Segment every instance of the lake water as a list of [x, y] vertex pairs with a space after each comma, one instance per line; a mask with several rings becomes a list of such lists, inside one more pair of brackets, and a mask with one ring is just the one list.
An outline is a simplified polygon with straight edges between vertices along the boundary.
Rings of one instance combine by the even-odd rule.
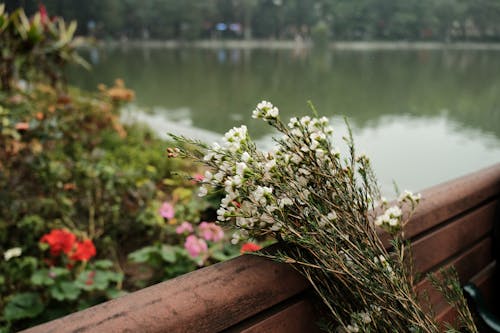
[[320, 114], [332, 118], [337, 140], [346, 132], [342, 117], [348, 116], [358, 148], [370, 156], [384, 192], [391, 193], [393, 180], [403, 189], [419, 190], [496, 163], [500, 162], [500, 50], [342, 50], [321, 52], [312, 50], [219, 49], [117, 48], [84, 50], [83, 55], [93, 63], [93, 70], [89, 72], [73, 69], [69, 73], [69, 82], [88, 89], [95, 89], [98, 83], [112, 84], [114, 78], [123, 78], [128, 86], [136, 91], [136, 101], [125, 117], [130, 121], [140, 121], [148, 123], [164, 138], [167, 131], [211, 141], [216, 140], [231, 127], [246, 123], [252, 136], [266, 149], [271, 147], [273, 131], [264, 122], [251, 119], [251, 111], [260, 100], [267, 99], [277, 105], [283, 118], [310, 114], [306, 101], [311, 100]]

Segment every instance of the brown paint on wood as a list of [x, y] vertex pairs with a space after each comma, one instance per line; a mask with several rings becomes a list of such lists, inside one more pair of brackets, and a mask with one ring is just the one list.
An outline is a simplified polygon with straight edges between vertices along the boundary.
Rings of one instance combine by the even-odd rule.
[[[494, 280], [494, 273], [497, 263], [493, 262], [480, 272], [471, 279], [472, 282], [476, 284], [483, 294], [487, 303], [491, 301], [490, 297], [494, 288], [496, 284]], [[435, 318], [440, 322], [454, 322], [457, 314], [455, 309], [448, 305], [448, 306], [438, 313]]]
[[411, 238], [425, 231], [490, 199], [500, 195], [500, 163], [490, 167], [448, 182], [443, 183], [422, 191], [422, 200], [410, 223], [407, 225], [406, 232], [407, 236]]
[[432, 268], [439, 265], [447, 259], [469, 247], [479, 239], [492, 232], [495, 216], [499, 201], [495, 201], [477, 209], [472, 212], [457, 219], [436, 230], [416, 241], [412, 245], [415, 271], [423, 273], [427, 272]]
[[316, 324], [318, 316], [314, 309], [315, 309], [314, 299], [310, 297], [307, 297], [288, 306], [280, 311], [273, 314], [259, 321], [233, 332], [250, 333], [298, 333], [309, 332], [313, 333], [317, 332], [321, 332]]
[[211, 266], [150, 287], [45, 324], [40, 325], [26, 331], [31, 333], [40, 332], [48, 333], [55, 332], [140, 332], [216, 332], [231, 326], [301, 292], [308, 287], [307, 282], [289, 266], [251, 255], [245, 255], [223, 263]]
[[[468, 250], [442, 267], [454, 266], [459, 276], [462, 283], [465, 283], [472, 279], [477, 273], [493, 262], [492, 249], [492, 238], [489, 237], [476, 244]], [[436, 314], [441, 312], [449, 306], [443, 297], [432, 285], [430, 281], [426, 278], [417, 284], [416, 288], [421, 300], [421, 304], [425, 306], [428, 310], [432, 304], [432, 309]]]

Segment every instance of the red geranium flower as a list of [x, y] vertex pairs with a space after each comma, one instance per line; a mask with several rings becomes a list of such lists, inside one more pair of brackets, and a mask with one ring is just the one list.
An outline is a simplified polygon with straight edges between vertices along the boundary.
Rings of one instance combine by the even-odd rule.
[[45, 26], [48, 20], [48, 16], [46, 8], [43, 4], [40, 3], [39, 5], [39, 9], [42, 26], [43, 25]]
[[96, 251], [95, 247], [93, 243], [90, 239], [87, 239], [81, 242], [77, 242], [76, 246], [76, 250], [71, 254], [70, 259], [78, 261], [87, 261], [92, 257], [96, 255]]
[[53, 229], [49, 234], [45, 234], [41, 239], [40, 242], [49, 244], [50, 248], [50, 251], [53, 256], [57, 256], [62, 252], [68, 255], [72, 251], [76, 240], [76, 236], [70, 232], [66, 230], [62, 229]]
[[262, 247], [256, 244], [251, 242], [247, 242], [242, 245], [240, 252], [243, 254], [243, 253], [259, 251]]

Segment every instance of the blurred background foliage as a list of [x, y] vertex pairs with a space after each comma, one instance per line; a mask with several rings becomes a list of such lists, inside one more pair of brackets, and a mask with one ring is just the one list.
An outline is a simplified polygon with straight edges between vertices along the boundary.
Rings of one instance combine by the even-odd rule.
[[118, 78], [111, 87], [100, 83], [97, 91], [84, 91], [67, 85], [64, 78], [64, 66], [69, 63], [85, 64], [75, 52], [73, 34], [77, 24], [67, 24], [62, 18], [49, 18], [43, 5], [35, 15], [28, 17], [22, 9], [4, 13], [4, 6], [0, 3], [0, 50], [1, 54], [0, 119], [0, 333], [19, 330], [87, 307], [137, 289], [238, 255], [239, 248], [229, 243], [229, 235], [213, 223], [216, 198], [201, 199], [196, 194], [202, 170], [190, 162], [166, 158], [166, 144], [144, 126], [123, 124], [119, 115], [123, 105], [134, 99], [135, 94]]
[[[403, 0], [399, 1], [389, 0], [206, 0], [145, 0], [95, 0], [79, 1], [47, 0], [43, 2], [50, 13], [69, 19], [75, 19], [79, 22], [78, 33], [84, 35], [91, 35], [99, 38], [162, 39], [235, 38], [281, 39], [306, 38], [316, 33], [325, 34], [335, 40], [431, 40], [442, 41], [465, 40], [478, 40], [491, 41], [500, 39], [500, 2], [496, 0]], [[22, 5], [30, 15], [37, 11], [39, 0], [11, 0], [6, 3], [8, 12]], [[216, 28], [217, 23], [236, 23], [241, 26], [218, 32]]]

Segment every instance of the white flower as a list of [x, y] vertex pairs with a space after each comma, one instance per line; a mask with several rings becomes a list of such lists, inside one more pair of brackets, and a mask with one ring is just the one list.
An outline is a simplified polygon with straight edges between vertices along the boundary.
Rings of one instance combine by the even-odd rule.
[[263, 101], [259, 103], [258, 103], [257, 107], [254, 111], [253, 109], [252, 117], [256, 119], [258, 118], [262, 118], [266, 121], [271, 119], [275, 119], [279, 116], [279, 111], [277, 107], [273, 106], [273, 104], [267, 101]]
[[312, 119], [308, 116], [305, 116], [300, 119], [300, 124], [303, 126], [308, 126], [311, 120]]
[[402, 212], [400, 208], [397, 206], [393, 206], [389, 208], [388, 208], [384, 214], [389, 217], [394, 218], [398, 218], [402, 216]]
[[312, 140], [310, 145], [309, 148], [314, 151], [315, 150], [318, 148], [319, 144], [319, 142], [315, 140]]
[[348, 325], [346, 329], [348, 331], [346, 332], [350, 332], [354, 333], [359, 332], [359, 328], [357, 324], [355, 323], [351, 324], [353, 325]]
[[15, 247], [9, 249], [4, 252], [4, 257], [5, 261], [8, 261], [13, 258], [21, 256], [22, 252], [22, 249], [19, 247]]
[[298, 172], [306, 176], [310, 175], [311, 174], [310, 171], [304, 168], [300, 168], [299, 167]]
[[207, 161], [212, 161], [214, 158], [216, 154], [214, 152], [210, 152], [206, 154], [203, 158], [203, 160], [209, 162]]
[[327, 217], [329, 220], [333, 220], [332, 221], [337, 219], [337, 215], [335, 211], [330, 211], [332, 212], [328, 213]]
[[392, 218], [388, 220], [388, 224], [393, 227], [397, 226], [399, 223], [398, 219]]
[[251, 157], [249, 153], [245, 151], [245, 152], [242, 153], [241, 158], [243, 162], [248, 163], [251, 159]]
[[293, 201], [289, 198], [287, 197], [283, 197], [285, 198], [282, 198], [278, 200], [278, 204], [280, 208], [283, 208], [284, 206], [293, 205]]
[[274, 231], [280, 231], [282, 228], [282, 224], [279, 222], [274, 223], [271, 227], [271, 230]]
[[275, 222], [272, 216], [268, 214], [264, 213], [260, 216], [260, 221], [263, 222], [264, 222], [268, 224], [273, 224]]
[[241, 237], [240, 233], [236, 232], [232, 235], [231, 243], [235, 245], [240, 242], [241, 238]]
[[316, 157], [318, 160], [322, 160], [325, 155], [325, 151], [322, 149], [316, 149], [315, 152]]
[[276, 165], [276, 160], [274, 159], [270, 159], [272, 160], [267, 161], [264, 166], [265, 171], [267, 172], [274, 168]]
[[229, 217], [226, 216], [227, 210], [225, 208], [221, 207], [217, 210], [217, 219], [222, 222], [229, 220]]
[[303, 134], [301, 130], [297, 128], [295, 128], [290, 131], [290, 132], [292, 135], [296, 137], [301, 138], [303, 137]]
[[210, 182], [212, 180], [213, 176], [213, 174], [208, 170], [206, 171], [205, 171], [204, 175], [204, 179], [206, 182]]
[[236, 165], [236, 174], [241, 177], [245, 177], [244, 176], [245, 171], [249, 170], [248, 166], [243, 162], [238, 162]]
[[296, 117], [292, 117], [294, 118], [291, 118], [288, 124], [288, 127], [291, 129], [295, 128], [299, 123], [297, 118]]
[[265, 205], [267, 202], [267, 197], [271, 195], [273, 190], [269, 187], [260, 186], [256, 186], [258, 187], [253, 191], [251, 195], [250, 195], [253, 200], [261, 205]]
[[299, 165], [302, 160], [302, 157], [299, 155], [294, 153], [290, 159], [292, 163]]
[[370, 314], [367, 312], [360, 312], [360, 316], [362, 321], [364, 322], [362, 323], [369, 324], [372, 320]]
[[419, 202], [421, 198], [421, 194], [420, 193], [414, 194], [410, 191], [406, 190], [401, 194], [398, 199], [399, 202], [407, 201], [407, 200], [414, 203], [418, 203]]
[[218, 183], [222, 183], [223, 178], [225, 177], [225, 173], [222, 171], [218, 171], [220, 172], [217, 172], [214, 176], [215, 181]]
[[310, 133], [310, 139], [313, 141], [320, 141], [325, 140], [326, 137], [325, 137], [324, 133], [315, 131], [317, 132]]
[[198, 194], [199, 197], [203, 197], [207, 195], [208, 191], [206, 187], [205, 186], [201, 186], [199, 189]]

